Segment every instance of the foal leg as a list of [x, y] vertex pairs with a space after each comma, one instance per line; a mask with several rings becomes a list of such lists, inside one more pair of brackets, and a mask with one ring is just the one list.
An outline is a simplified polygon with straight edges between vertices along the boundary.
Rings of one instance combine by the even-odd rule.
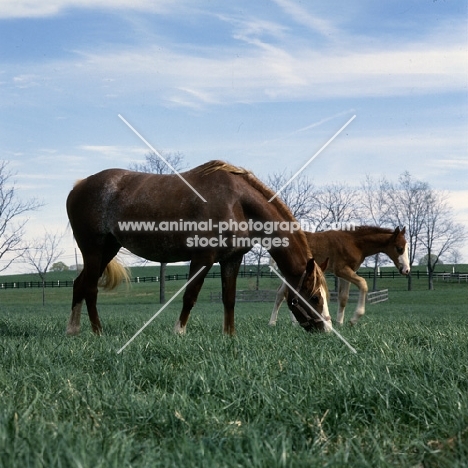
[[[355, 325], [365, 312], [365, 305], [366, 297], [368, 289], [367, 282], [363, 278], [358, 275], [350, 268], [340, 276], [340, 281], [345, 280], [357, 286], [359, 290], [359, 297], [357, 306], [354, 315], [350, 321], [350, 325]], [[348, 284], [348, 291], [349, 289], [349, 283]]]
[[355, 325], [358, 321], [365, 313], [365, 305], [368, 288], [367, 283], [364, 279], [356, 275], [356, 279], [352, 282], [359, 288], [359, 294], [358, 303], [353, 317], [350, 321], [350, 325]]
[[204, 270], [199, 273], [187, 286], [183, 298], [183, 305], [181, 313], [178, 320], [175, 325], [174, 330], [176, 334], [186, 334], [186, 326], [192, 309], [196, 302], [197, 298], [206, 276], [213, 263], [212, 259], [208, 261], [192, 260], [190, 265], [189, 274], [189, 280], [205, 266]]
[[224, 308], [224, 326], [223, 330], [225, 334], [231, 335], [235, 335], [234, 313], [236, 289], [236, 283], [239, 270], [242, 261], [243, 255], [232, 257], [228, 260], [220, 262], [221, 267], [222, 289], [222, 296]]
[[345, 309], [348, 301], [349, 296], [350, 282], [342, 278], [338, 277], [338, 300], [339, 306], [338, 304], [337, 321], [338, 325], [343, 325]]
[[280, 287], [278, 288], [274, 306], [273, 309], [270, 319], [269, 324], [271, 326], [275, 326], [277, 321], [279, 309], [286, 296], [287, 291], [287, 287], [285, 283], [282, 283]]

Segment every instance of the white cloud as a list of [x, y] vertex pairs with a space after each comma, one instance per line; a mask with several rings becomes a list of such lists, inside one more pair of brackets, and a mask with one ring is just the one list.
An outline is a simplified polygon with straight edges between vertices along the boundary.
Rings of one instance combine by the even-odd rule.
[[109, 53], [83, 53], [79, 64], [59, 68], [63, 70], [73, 70], [72, 80], [78, 75], [80, 80], [96, 82], [95, 77], [119, 77], [117, 83], [107, 83], [108, 95], [119, 95], [136, 93], [150, 89], [155, 97], [174, 104], [197, 105], [240, 102], [264, 102], [282, 100], [313, 100], [328, 98], [383, 96], [397, 96], [462, 91], [466, 89], [468, 69], [465, 50], [456, 45], [450, 45], [424, 49], [417, 45], [409, 44], [405, 50], [379, 50], [360, 52], [350, 49], [334, 53], [317, 52], [311, 49], [289, 50], [273, 46], [254, 48], [240, 57], [228, 48], [221, 48], [216, 56], [206, 57], [203, 52], [185, 54], [157, 47], [134, 51], [116, 51]]
[[134, 147], [110, 145], [83, 145], [78, 148], [88, 153], [98, 155], [103, 159], [112, 161], [112, 164], [117, 164], [122, 167], [127, 167], [132, 164], [144, 161], [144, 157], [149, 151], [147, 147], [142, 142], [141, 146]]
[[[55, 91], [77, 84], [110, 100], [150, 91], [155, 101], [177, 106], [200, 108], [207, 105], [246, 102], [252, 103], [290, 100], [295, 101], [313, 101], [318, 99], [398, 96], [465, 91], [467, 86], [468, 64], [466, 57], [466, 22], [441, 24], [432, 36], [415, 40], [390, 44], [368, 39], [365, 45], [362, 37], [352, 38], [336, 31], [331, 23], [316, 18], [295, 3], [285, 0], [277, 0], [278, 4], [295, 19], [326, 35], [332, 33], [340, 38], [339, 43], [320, 48], [290, 34], [285, 37], [286, 27], [279, 23], [250, 17], [242, 20], [234, 16], [214, 15], [221, 21], [232, 25], [231, 33], [241, 46], [236, 43], [185, 47], [161, 39], [132, 48], [115, 46], [107, 50], [77, 50], [75, 60], [45, 62], [36, 66], [34, 75], [30, 74], [30, 65], [15, 65], [10, 74], [13, 87], [34, 87], [38, 90], [60, 95]], [[84, 0], [57, 0], [46, 4], [59, 10], [68, 6], [129, 8], [128, 1], [113, 2]], [[8, 0], [7, 4], [33, 8], [36, 2]], [[152, 8], [153, 2], [140, 0], [134, 8]], [[170, 2], [160, 1], [155, 8], [164, 8]]]
[[273, 0], [279, 6], [298, 23], [306, 26], [312, 30], [319, 33], [327, 38], [338, 37], [340, 34], [339, 30], [335, 27], [333, 23], [317, 16], [313, 15], [296, 3], [289, 0]]
[[0, 18], [27, 18], [48, 17], [56, 15], [69, 8], [110, 9], [108, 10], [125, 9], [129, 9], [156, 12], [163, 12], [168, 10], [173, 3], [169, 0], [49, 0], [45, 1], [29, 0], [2, 0], [0, 11]]

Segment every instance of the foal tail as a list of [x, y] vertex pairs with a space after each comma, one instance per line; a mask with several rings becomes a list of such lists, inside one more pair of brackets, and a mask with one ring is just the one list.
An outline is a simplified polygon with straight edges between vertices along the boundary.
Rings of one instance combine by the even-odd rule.
[[99, 286], [106, 290], [111, 290], [117, 287], [124, 281], [128, 284], [130, 280], [130, 276], [128, 268], [123, 265], [115, 258], [113, 258], [106, 267], [99, 281]]

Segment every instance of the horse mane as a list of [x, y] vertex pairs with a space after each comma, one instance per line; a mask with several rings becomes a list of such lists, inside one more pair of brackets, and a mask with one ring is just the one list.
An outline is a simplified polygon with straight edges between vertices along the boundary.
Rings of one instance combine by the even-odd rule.
[[198, 174], [207, 175], [220, 170], [236, 174], [245, 175], [251, 172], [243, 168], [237, 167], [226, 162], [219, 160], [212, 160], [199, 166], [193, 169], [192, 171]]
[[377, 233], [382, 234], [390, 234], [394, 232], [394, 229], [381, 227], [377, 226], [362, 225], [360, 226], [356, 226], [355, 229], [356, 233], [358, 230], [360, 234], [373, 234]]
[[329, 290], [325, 274], [324, 273], [318, 264], [316, 262], [315, 268], [314, 268], [312, 277], [313, 281], [313, 285], [311, 289], [311, 295], [316, 294], [317, 294], [317, 292], [320, 288], [322, 286], [326, 292], [327, 298], [328, 301], [330, 297]]
[[[298, 222], [292, 214], [290, 210], [284, 202], [277, 196], [275, 192], [258, 179], [252, 172], [246, 169], [232, 165], [220, 160], [212, 160], [194, 169], [195, 172], [201, 174], [206, 175], [214, 172], [220, 170], [232, 173], [233, 174], [242, 176], [250, 185], [264, 196], [268, 200], [275, 197], [271, 202], [277, 209], [282, 216], [290, 222]], [[302, 239], [307, 248], [306, 252], [309, 259], [312, 257], [305, 234], [302, 229], [296, 232]]]

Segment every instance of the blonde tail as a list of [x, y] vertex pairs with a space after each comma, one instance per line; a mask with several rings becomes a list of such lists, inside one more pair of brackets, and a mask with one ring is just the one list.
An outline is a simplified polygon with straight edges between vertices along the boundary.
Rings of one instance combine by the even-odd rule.
[[99, 286], [107, 290], [111, 290], [117, 287], [124, 281], [128, 284], [130, 280], [130, 276], [128, 268], [123, 265], [115, 258], [113, 258], [106, 267], [99, 281]]

